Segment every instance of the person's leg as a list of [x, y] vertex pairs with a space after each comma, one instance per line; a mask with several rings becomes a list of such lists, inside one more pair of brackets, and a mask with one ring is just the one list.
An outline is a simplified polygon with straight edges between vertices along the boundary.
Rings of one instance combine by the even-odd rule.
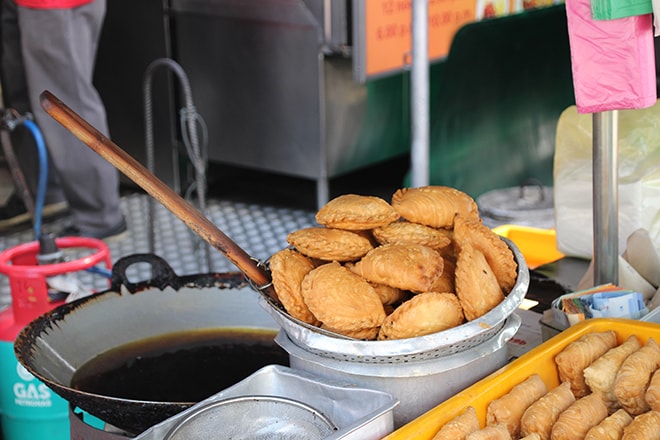
[[39, 100], [42, 92], [47, 89], [100, 131], [108, 136], [108, 127], [104, 105], [92, 82], [96, 50], [105, 12], [105, 0], [97, 0], [80, 8], [40, 10], [18, 7], [18, 20], [21, 31], [22, 51], [27, 79], [31, 106], [37, 123], [43, 132], [49, 152], [60, 180], [60, 184], [72, 211], [74, 224], [83, 232], [95, 233], [115, 226], [123, 221], [119, 195], [119, 175], [114, 167], [81, 142], [71, 133], [46, 113], [41, 107]]
[[5, 108], [13, 108], [22, 114], [30, 111], [28, 94], [27, 93], [27, 86], [20, 47], [20, 35], [18, 27], [16, 6], [13, 0], [0, 0], [1, 5], [0, 20], [1, 51], [0, 54], [0, 79], [2, 83], [2, 93]]
[[[31, 111], [28, 94], [27, 85], [20, 47], [20, 33], [18, 27], [16, 4], [11, 0], [0, 0], [0, 82], [2, 89], [2, 107], [7, 110], [11, 109], [21, 115], [27, 115]], [[33, 195], [36, 195], [36, 191], [39, 173], [39, 163], [36, 144], [32, 133], [23, 126], [19, 126], [10, 132], [11, 145], [27, 184]], [[30, 219], [27, 209], [17, 193], [13, 193], [0, 210], [0, 229], [13, 227], [26, 222]], [[61, 213], [67, 208], [64, 196], [59, 187], [57, 176], [55, 172], [49, 172], [48, 189], [45, 199], [44, 216]]]

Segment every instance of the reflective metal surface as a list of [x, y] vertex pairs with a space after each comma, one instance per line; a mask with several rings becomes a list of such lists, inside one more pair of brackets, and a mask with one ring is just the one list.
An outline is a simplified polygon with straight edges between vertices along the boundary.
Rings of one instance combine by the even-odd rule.
[[265, 439], [320, 440], [328, 436], [336, 428], [332, 422], [312, 407], [296, 400], [274, 396], [240, 396], [211, 403], [198, 408], [179, 421], [164, 440], [184, 440], [207, 439], [211, 436], [221, 435], [223, 438], [253, 440]]

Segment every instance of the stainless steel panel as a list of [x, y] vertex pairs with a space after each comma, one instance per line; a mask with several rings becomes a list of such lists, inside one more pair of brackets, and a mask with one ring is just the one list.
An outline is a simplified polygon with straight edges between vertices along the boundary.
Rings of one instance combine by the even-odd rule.
[[[153, 61], [159, 58], [171, 56], [170, 33], [170, 23], [168, 14], [169, 0], [113, 0], [107, 2], [106, 16], [97, 55], [94, 82], [105, 103], [112, 139], [142, 163], [146, 163], [144, 100], [143, 81], [146, 68]], [[163, 72], [153, 79], [153, 119], [155, 130], [154, 143], [156, 147], [155, 169], [159, 177], [171, 186], [175, 181], [173, 153], [177, 144], [176, 96], [172, 78], [168, 72]], [[134, 185], [131, 181], [122, 175], [122, 184]]]
[[230, 164], [286, 173], [303, 177], [314, 178], [325, 174], [322, 140], [322, 57], [319, 52], [323, 40], [319, 24], [302, 2], [251, 2], [180, 0], [173, 3], [176, 25], [175, 56], [188, 74], [198, 110], [204, 117], [209, 127], [209, 159]]
[[[354, 81], [351, 53], [351, 3], [347, 1], [313, 0], [254, 1], [220, 0], [173, 0], [173, 18], [176, 34], [173, 40], [174, 56], [188, 74], [198, 110], [208, 124], [209, 160], [242, 167], [313, 179], [317, 180], [317, 199], [319, 207], [329, 199], [328, 179], [404, 153], [410, 147], [397, 144], [401, 135], [392, 128], [401, 124], [404, 103], [396, 100], [402, 86], [397, 83], [392, 91]], [[368, 106], [369, 89], [380, 96]]]

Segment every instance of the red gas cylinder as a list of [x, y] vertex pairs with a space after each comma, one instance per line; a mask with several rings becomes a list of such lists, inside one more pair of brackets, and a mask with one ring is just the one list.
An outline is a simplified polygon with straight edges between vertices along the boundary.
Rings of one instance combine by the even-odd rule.
[[77, 248], [89, 254], [78, 259], [50, 264], [39, 264], [38, 259], [40, 244], [36, 241], [16, 246], [0, 253], [0, 272], [8, 276], [11, 292], [12, 306], [0, 311], [0, 426], [5, 440], [18, 440], [39, 438], [60, 439], [69, 439], [68, 403], [52, 393], [45, 385], [35, 383], [36, 379], [31, 375], [18, 363], [13, 350], [13, 344], [16, 337], [27, 324], [42, 314], [64, 303], [64, 299], [52, 299], [48, 291], [47, 278], [85, 270], [104, 262], [107, 270], [111, 268], [110, 252], [106, 244], [98, 239], [79, 237], [62, 237], [54, 240], [58, 249]]
[[[110, 251], [104, 242], [97, 239], [81, 237], [65, 237], [54, 240], [59, 249], [72, 248], [90, 249], [94, 252], [89, 255], [78, 259], [54, 264], [38, 265], [39, 243], [36, 241], [16, 246], [0, 253], [0, 273], [6, 274], [9, 278], [12, 302], [11, 313], [16, 324], [23, 326], [42, 314], [61, 304], [64, 301], [53, 301], [48, 297], [46, 277], [85, 270], [104, 262], [107, 268], [111, 267]], [[5, 340], [5, 336], [0, 328], [0, 339]]]

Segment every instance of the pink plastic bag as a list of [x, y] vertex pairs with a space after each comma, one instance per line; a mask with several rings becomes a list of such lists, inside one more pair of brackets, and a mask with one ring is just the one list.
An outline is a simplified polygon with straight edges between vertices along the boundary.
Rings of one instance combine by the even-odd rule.
[[609, 20], [594, 20], [591, 15], [590, 0], [566, 0], [566, 8], [576, 105], [579, 113], [590, 113], [622, 109], [635, 109], [644, 108], [654, 105], [657, 100], [652, 14]]

